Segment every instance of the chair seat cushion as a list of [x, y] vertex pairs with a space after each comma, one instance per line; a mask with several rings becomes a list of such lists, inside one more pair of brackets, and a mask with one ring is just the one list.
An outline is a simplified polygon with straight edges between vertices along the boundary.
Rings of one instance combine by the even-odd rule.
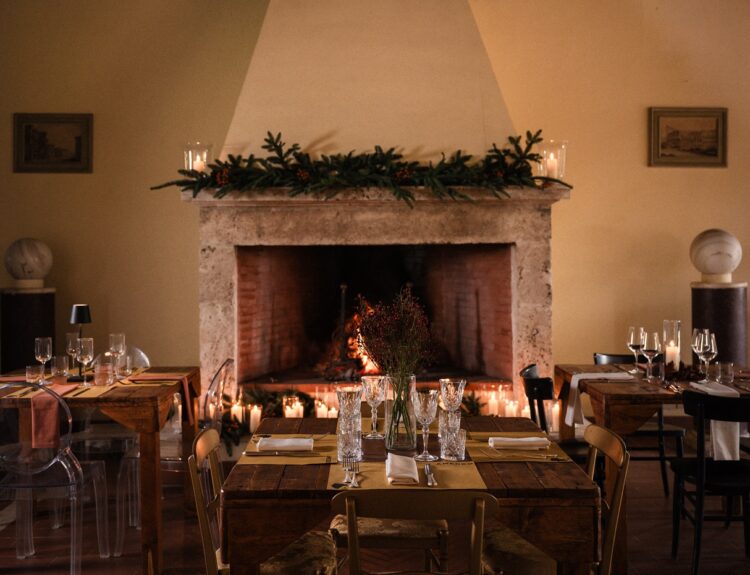
[[[708, 459], [706, 463], [706, 491], [716, 491], [740, 493], [750, 492], [750, 460], [742, 459], [738, 461], [715, 461]], [[696, 480], [697, 470], [697, 458], [676, 458], [670, 461], [670, 466], [674, 472], [693, 484]]]
[[334, 575], [337, 569], [336, 554], [336, 547], [332, 537], [328, 532], [310, 531], [264, 562], [260, 566], [261, 575], [303, 574], [308, 575]]
[[535, 546], [510, 529], [503, 526], [489, 530], [485, 533], [483, 559], [484, 565], [494, 572], [501, 572], [505, 575], [557, 575], [557, 563]]
[[[368, 538], [387, 539], [437, 539], [441, 533], [448, 533], [448, 522], [444, 520], [398, 520], [375, 518], [359, 518], [359, 536], [361, 543], [365, 545]], [[345, 544], [348, 532], [346, 519], [345, 515], [339, 514], [334, 517], [330, 525], [330, 529], [339, 544]]]

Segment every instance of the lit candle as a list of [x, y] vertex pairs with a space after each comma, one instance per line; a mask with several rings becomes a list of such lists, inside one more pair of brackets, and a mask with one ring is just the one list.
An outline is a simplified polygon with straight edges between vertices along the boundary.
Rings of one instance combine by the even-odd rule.
[[295, 417], [304, 417], [304, 405], [300, 402], [298, 398], [295, 398], [294, 406], [295, 412]]
[[665, 365], [669, 365], [671, 363], [674, 365], [675, 369], [679, 369], [680, 361], [680, 350], [673, 340], [670, 340], [665, 349]]
[[560, 401], [555, 401], [552, 408], [552, 413], [551, 420], [549, 428], [551, 432], [559, 432], [560, 410]]
[[193, 169], [197, 171], [202, 171], [204, 170], [206, 166], [206, 162], [202, 159], [200, 153], [196, 153], [195, 158], [193, 164]]
[[316, 418], [328, 418], [328, 409], [325, 403], [319, 400], [316, 403]]
[[499, 414], [499, 404], [496, 392], [493, 391], [490, 397], [488, 404], [488, 413], [495, 416]]
[[249, 416], [249, 430], [253, 434], [260, 424], [262, 412], [260, 405], [254, 405], [248, 406]]
[[335, 408], [337, 407], [333, 407], [329, 409], [328, 414], [328, 418], [331, 418], [336, 419], [338, 416], [338, 410]]
[[297, 415], [295, 409], [293, 405], [287, 405], [285, 406], [284, 407], [284, 417], [289, 418], [293, 418]]
[[504, 413], [505, 417], [515, 417], [515, 404], [516, 402], [512, 400], [507, 400], [509, 401], [506, 401], [505, 409]]
[[530, 409], [528, 405], [522, 409], [521, 415], [522, 417], [530, 419]]
[[546, 162], [547, 168], [547, 176], [553, 178], [557, 178], [558, 172], [558, 160], [555, 156], [554, 152], [550, 152]]
[[237, 420], [241, 424], [243, 421], [244, 410], [239, 400], [232, 405], [231, 410], [231, 414], [232, 418]]

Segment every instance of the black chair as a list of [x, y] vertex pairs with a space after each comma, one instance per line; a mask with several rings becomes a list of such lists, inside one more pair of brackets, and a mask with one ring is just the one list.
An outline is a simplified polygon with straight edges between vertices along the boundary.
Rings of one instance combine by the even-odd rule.
[[[645, 423], [636, 431], [628, 435], [626, 439], [635, 438], [655, 438], [657, 443], [656, 448], [658, 455], [654, 456], [642, 455], [631, 455], [631, 461], [659, 461], [662, 481], [665, 497], [669, 497], [669, 484], [667, 472], [667, 459], [665, 447], [665, 437], [674, 438], [677, 458], [683, 456], [683, 442], [685, 434], [684, 428], [674, 425], [665, 423], [664, 418], [663, 408], [659, 407], [656, 415], [652, 420]], [[593, 356], [595, 365], [618, 364], [635, 364], [634, 354], [608, 354], [595, 352]], [[654, 451], [654, 446], [634, 447], [628, 444], [628, 448], [631, 453], [635, 451]]]
[[[682, 400], [686, 413], [694, 417], [697, 434], [697, 456], [693, 458], [676, 458], [670, 463], [675, 476], [673, 502], [673, 526], [672, 557], [676, 557], [679, 541], [680, 520], [686, 516], [695, 526], [691, 573], [697, 575], [699, 567], [700, 550], [703, 522], [707, 520], [726, 521], [726, 514], [708, 515], [704, 513], [705, 496], [742, 497], [745, 555], [750, 558], [750, 460], [718, 461], [706, 457], [705, 446], [707, 421], [750, 422], [750, 397], [719, 397], [693, 391], [684, 391]], [[694, 490], [686, 490], [686, 483], [694, 484]], [[686, 508], [686, 502], [693, 505], [692, 511]]]
[[[523, 379], [525, 392], [529, 405], [530, 417], [545, 433], [549, 433], [544, 406], [544, 400], [555, 400], [553, 380], [548, 377], [539, 377], [536, 365], [532, 364], [521, 370], [520, 375]], [[560, 446], [572, 460], [580, 465], [585, 465], [588, 458], [589, 448], [586, 442], [573, 439], [559, 442]]]

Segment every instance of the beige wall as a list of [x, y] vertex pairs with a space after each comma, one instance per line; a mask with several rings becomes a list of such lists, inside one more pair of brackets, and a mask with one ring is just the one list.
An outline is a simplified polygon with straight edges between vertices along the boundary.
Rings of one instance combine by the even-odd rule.
[[[729, 229], [750, 251], [750, 231], [743, 225], [750, 201], [746, 197], [750, 79], [746, 73], [750, 4], [741, 0], [585, 1], [472, 0], [471, 5], [513, 122], [518, 130], [543, 128], [547, 136], [571, 140], [567, 179], [576, 185], [571, 199], [553, 208], [554, 354], [557, 361], [586, 361], [593, 350], [622, 351], [626, 326], [634, 321], [656, 328], [664, 317], [679, 318], [690, 324], [690, 281], [697, 279], [687, 255], [691, 238], [708, 226]], [[267, 3], [246, 0], [205, 2], [167, 1], [115, 2], [0, 0], [0, 206], [0, 250], [20, 236], [36, 236], [49, 243], [56, 261], [47, 283], [58, 288], [58, 340], [64, 333], [71, 302], [91, 303], [95, 321], [89, 330], [102, 344], [109, 330], [122, 330], [161, 364], [198, 362], [197, 255], [197, 212], [179, 201], [176, 190], [150, 191], [149, 186], [173, 177], [181, 162], [182, 143], [200, 136], [222, 146]], [[12, 112], [92, 112], [95, 116], [94, 174], [88, 175], [13, 174], [11, 164]], [[729, 110], [729, 167], [725, 169], [647, 168], [646, 108], [650, 106], [726, 106]], [[734, 277], [747, 280], [749, 263], [744, 262]], [[3, 268], [0, 285], [11, 284]]]
[[[232, 0], [208, 2], [168, 0], [106, 1], [1, 0], [0, 13], [0, 253], [17, 237], [39, 237], [51, 246], [55, 261], [46, 285], [57, 287], [57, 347], [61, 351], [72, 302], [90, 303], [95, 323], [85, 331], [95, 337], [98, 352], [103, 350], [108, 331], [121, 330], [160, 364], [198, 363], [197, 210], [180, 202], [177, 190], [151, 191], [149, 187], [175, 177], [182, 164], [182, 146], [190, 139], [203, 138], [220, 146], [225, 135], [267, 3]], [[90, 112], [94, 114], [94, 174], [12, 174], [12, 112]], [[11, 285], [4, 268], [0, 269], [0, 286]]]

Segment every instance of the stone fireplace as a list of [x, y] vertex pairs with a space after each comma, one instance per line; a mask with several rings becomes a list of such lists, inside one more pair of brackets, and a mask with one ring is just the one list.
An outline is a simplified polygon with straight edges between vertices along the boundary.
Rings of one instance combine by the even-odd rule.
[[309, 370], [335, 329], [339, 311], [341, 283], [348, 285], [348, 314], [359, 292], [373, 302], [387, 300], [405, 283], [410, 284], [427, 309], [447, 369], [514, 383], [521, 367], [535, 361], [543, 373], [551, 371], [551, 289], [550, 260], [551, 204], [570, 195], [564, 188], [510, 189], [510, 198], [496, 200], [486, 190], [468, 190], [474, 202], [440, 201], [420, 192], [413, 210], [383, 190], [349, 191], [328, 200], [305, 197], [289, 198], [286, 190], [271, 190], [245, 195], [234, 194], [218, 200], [207, 194], [182, 196], [200, 208], [200, 346], [203, 387], [226, 357], [236, 358], [238, 381], [249, 381], [282, 371]]

